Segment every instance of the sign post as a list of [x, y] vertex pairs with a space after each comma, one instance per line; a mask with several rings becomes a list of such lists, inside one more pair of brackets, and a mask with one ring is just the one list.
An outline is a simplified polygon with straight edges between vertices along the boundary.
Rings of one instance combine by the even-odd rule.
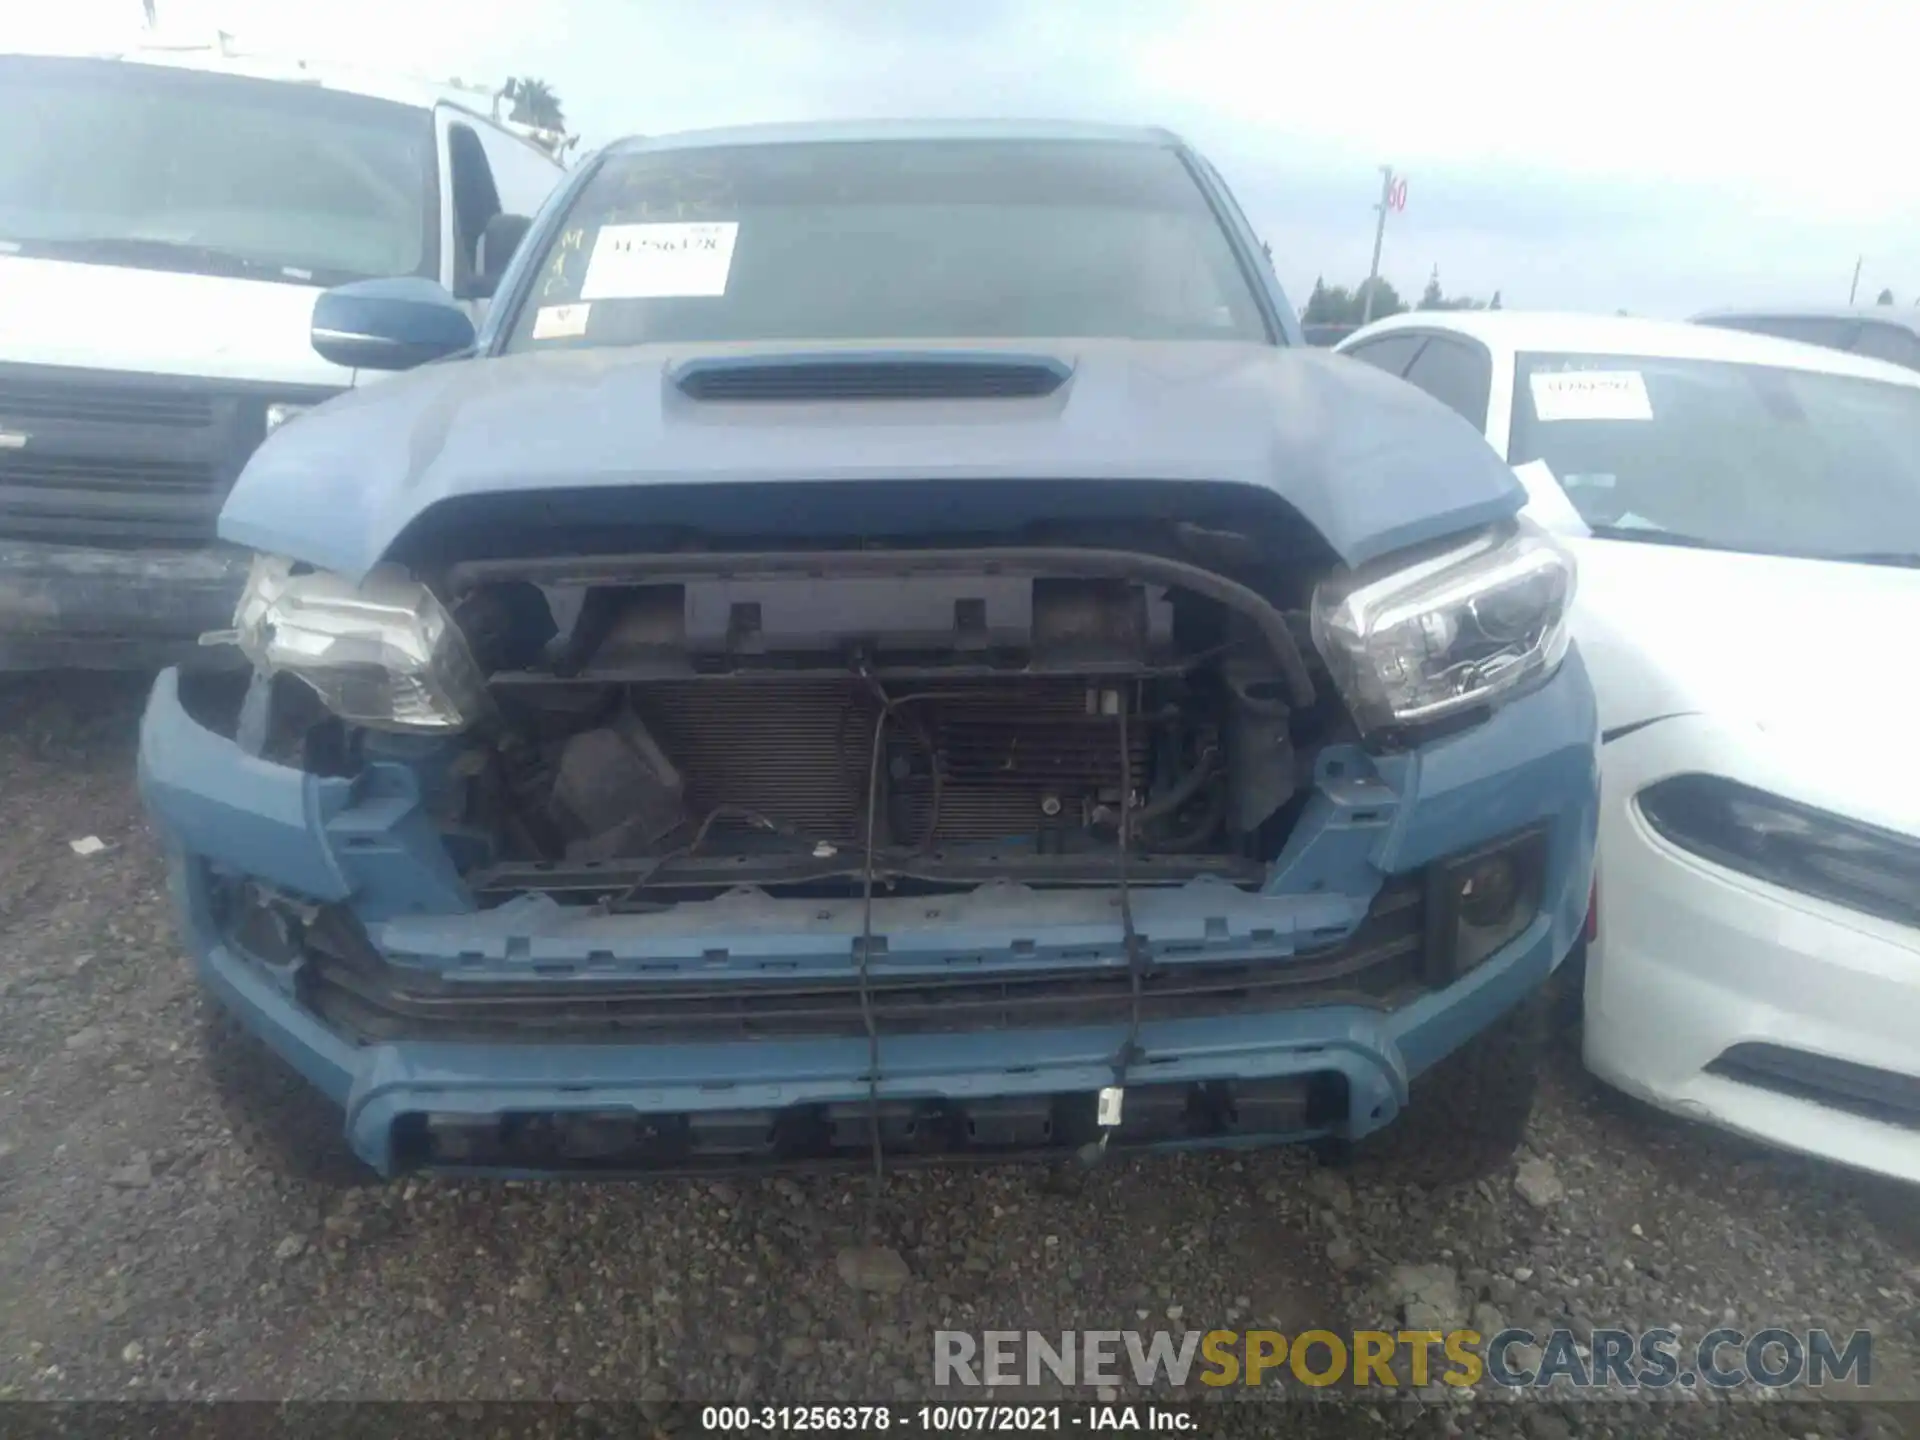
[[1404, 212], [1407, 198], [1407, 183], [1404, 177], [1396, 177], [1391, 166], [1381, 166], [1383, 181], [1380, 201], [1376, 207], [1377, 215], [1376, 233], [1369, 275], [1365, 286], [1362, 325], [1370, 323], [1379, 268], [1387, 214], [1391, 210], [1397, 213]]

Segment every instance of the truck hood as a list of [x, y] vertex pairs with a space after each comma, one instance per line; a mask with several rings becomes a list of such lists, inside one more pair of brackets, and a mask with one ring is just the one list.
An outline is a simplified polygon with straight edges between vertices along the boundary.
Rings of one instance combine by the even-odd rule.
[[310, 321], [319, 288], [298, 284], [0, 255], [0, 362], [54, 365], [100, 370], [333, 387], [350, 386], [355, 373], [324, 361], [310, 348]]
[[1701, 714], [1723, 723], [1728, 738], [1727, 766], [1748, 767], [1756, 784], [1785, 776], [1804, 801], [1913, 833], [1920, 810], [1920, 755], [1912, 745], [1916, 691], [1900, 646], [1888, 640], [1920, 629], [1920, 570], [1702, 550], [1614, 540], [1569, 540], [1581, 567], [1573, 627], [1599, 702], [1603, 734], [1612, 735], [1670, 715]]
[[[223, 538], [357, 577], [367, 572], [414, 523], [448, 501], [485, 495], [620, 492], [627, 513], [696, 490], [708, 503], [701, 523], [717, 533], [765, 531], [768, 520], [713, 487], [771, 483], [1028, 480], [1095, 485], [1120, 479], [1252, 486], [1283, 497], [1348, 564], [1517, 512], [1525, 493], [1470, 425], [1418, 391], [1368, 366], [1322, 353], [1234, 343], [1034, 342], [1019, 347], [1072, 368], [1066, 383], [1045, 398], [725, 403], [694, 401], [673, 383], [683, 360], [779, 355], [778, 347], [647, 346], [490, 358], [426, 366], [392, 382], [345, 395], [279, 431], [252, 457], [219, 520]], [[977, 514], [955, 514], [946, 525], [981, 527]]]

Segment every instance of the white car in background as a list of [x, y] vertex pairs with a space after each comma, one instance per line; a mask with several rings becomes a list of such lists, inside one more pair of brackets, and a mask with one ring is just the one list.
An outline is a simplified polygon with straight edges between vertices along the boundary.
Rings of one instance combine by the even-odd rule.
[[1402, 376], [1461, 414], [1511, 463], [1532, 497], [1526, 513], [1565, 538], [1581, 562], [1574, 630], [1600, 699], [1603, 754], [1601, 840], [1585, 982], [1584, 1057], [1601, 1078], [1663, 1109], [1868, 1170], [1920, 1182], [1920, 520], [1920, 373], [1776, 338], [1681, 323], [1499, 312], [1417, 312], [1380, 322], [1341, 342], [1339, 351]]

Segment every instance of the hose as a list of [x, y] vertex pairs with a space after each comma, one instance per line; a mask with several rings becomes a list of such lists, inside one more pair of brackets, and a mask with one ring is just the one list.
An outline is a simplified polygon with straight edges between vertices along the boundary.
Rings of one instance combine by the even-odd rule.
[[1131, 812], [1134, 833], [1139, 834], [1147, 825], [1176, 812], [1199, 793], [1213, 775], [1213, 767], [1219, 756], [1218, 748], [1210, 743], [1203, 748], [1193, 767], [1162, 796]]
[[1207, 807], [1198, 820], [1186, 830], [1165, 839], [1152, 841], [1151, 854], [1182, 854], [1194, 852], [1204, 847], [1225, 821], [1228, 802], [1228, 790], [1226, 784], [1215, 785], [1209, 797]]

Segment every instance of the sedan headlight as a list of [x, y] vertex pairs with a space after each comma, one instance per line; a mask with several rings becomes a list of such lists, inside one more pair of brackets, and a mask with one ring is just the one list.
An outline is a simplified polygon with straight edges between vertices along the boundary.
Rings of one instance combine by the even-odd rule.
[[1920, 840], [1803, 805], [1723, 777], [1688, 772], [1659, 781], [1638, 793], [1637, 806], [1649, 825], [1666, 840], [1705, 859], [1781, 887], [1910, 926], [1920, 924]]
[[1576, 571], [1572, 557], [1536, 528], [1523, 521], [1408, 563], [1403, 557], [1390, 557], [1318, 586], [1313, 597], [1311, 623], [1314, 641], [1358, 724], [1366, 731], [1435, 721], [1493, 701], [1553, 672], [1567, 652]]
[[262, 673], [294, 675], [311, 687], [337, 716], [355, 724], [386, 730], [440, 732], [463, 729], [490, 708], [485, 681], [456, 625], [430, 589], [384, 566], [358, 585], [338, 575], [310, 570], [295, 573], [294, 562], [281, 557], [257, 556], [238, 604], [232, 631], [203, 637], [203, 643], [234, 642]]

